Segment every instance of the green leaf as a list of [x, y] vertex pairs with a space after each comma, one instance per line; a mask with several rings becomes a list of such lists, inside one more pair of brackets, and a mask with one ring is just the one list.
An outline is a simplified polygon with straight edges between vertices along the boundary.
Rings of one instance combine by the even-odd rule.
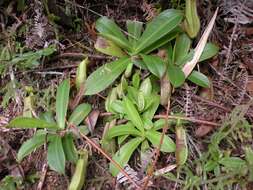
[[17, 160], [18, 162], [23, 161], [21, 160], [32, 152], [37, 148], [38, 148], [43, 145], [46, 141], [46, 135], [47, 135], [45, 131], [38, 131], [32, 138], [24, 142], [20, 148], [17, 155]]
[[181, 33], [183, 34], [178, 35], [176, 39], [176, 42], [174, 48], [173, 57], [174, 63], [180, 62], [180, 60], [182, 60], [188, 53], [190, 49], [191, 44], [191, 40], [185, 33]]
[[[144, 96], [148, 96], [151, 95], [152, 89], [152, 84], [150, 78], [149, 77], [145, 79], [144, 79], [141, 84], [140, 87], [140, 89], [139, 90], [143, 92]], [[138, 94], [137, 92], [137, 96], [138, 98]]]
[[38, 117], [41, 119], [46, 121], [50, 123], [55, 123], [54, 116], [52, 111], [48, 111], [43, 113]]
[[144, 93], [141, 91], [139, 91], [137, 101], [137, 105], [138, 109], [140, 112], [144, 110], [145, 106], [145, 100]]
[[130, 136], [128, 135], [121, 135], [123, 136], [119, 136], [117, 140], [118, 140], [118, 144], [120, 145]]
[[213, 171], [218, 165], [218, 162], [217, 161], [209, 160], [208, 160], [204, 166], [204, 171], [209, 172], [209, 171]]
[[[245, 154], [245, 158], [249, 165], [252, 166], [253, 166], [253, 151], [251, 147], [249, 146], [248, 146], [244, 148]], [[253, 168], [252, 169], [253, 171]]]
[[210, 82], [207, 76], [206, 76], [200, 72], [193, 70], [191, 74], [189, 75], [187, 79], [196, 84], [202, 87], [206, 88], [210, 87]]
[[211, 58], [218, 54], [219, 50], [219, 47], [212, 43], [207, 43], [205, 46], [205, 47], [200, 57], [199, 62], [201, 62]]
[[[145, 135], [149, 141], [154, 145], [152, 146], [158, 147], [158, 145], [159, 145], [162, 133], [152, 130], [147, 130], [149, 131], [146, 131]], [[172, 139], [166, 135], [164, 135], [163, 143], [162, 143], [161, 147], [161, 151], [166, 152], [175, 152], [176, 148], [176, 146]]]
[[106, 135], [106, 138], [110, 139], [118, 136], [126, 135], [141, 136], [141, 135], [140, 131], [136, 129], [133, 125], [134, 124], [128, 123], [123, 125], [118, 125], [113, 127], [109, 129]]
[[143, 133], [144, 133], [144, 125], [142, 120], [136, 108], [132, 102], [126, 97], [125, 97], [123, 101], [123, 104], [125, 112], [127, 117], [138, 129], [140, 131]]
[[140, 81], [140, 73], [139, 72], [135, 72], [133, 76], [132, 77], [132, 86], [137, 89], [139, 89]]
[[[207, 43], [205, 46], [203, 51], [198, 62], [201, 62], [213, 57], [213, 56], [217, 55], [218, 51], [219, 51], [219, 47], [212, 43]], [[194, 54], [194, 50], [190, 50], [190, 51], [184, 58], [180, 59], [181, 60], [177, 62], [177, 66], [178, 65], [182, 66], [186, 64], [186, 62], [191, 60], [192, 59]]]
[[[157, 130], [156, 131], [161, 129], [165, 126], [166, 122], [165, 124], [165, 119], [160, 119], [154, 122], [154, 126], [153, 130]], [[176, 125], [177, 121], [178, 120], [172, 119], [171, 118], [168, 122], [169, 125]]]
[[131, 62], [129, 58], [128, 57], [124, 57], [110, 63], [108, 63], [99, 68], [88, 77], [86, 81], [86, 88], [85, 95], [92, 95], [98, 93], [103, 90], [107, 88], [112, 82], [117, 79], [122, 72], [126, 69], [127, 65]]
[[84, 185], [85, 181], [87, 168], [88, 164], [88, 155], [89, 155], [87, 150], [82, 150], [81, 153], [81, 155], [77, 162], [74, 174], [72, 177], [70, 184], [68, 188], [68, 190], [81, 190]]
[[112, 88], [107, 97], [105, 101], [105, 108], [107, 112], [112, 112], [111, 108], [111, 104], [116, 100], [117, 100], [117, 87], [113, 88]]
[[232, 169], [239, 170], [246, 165], [246, 162], [240, 158], [238, 157], [224, 157], [225, 158], [221, 158], [219, 161], [219, 165], [220, 164], [224, 166], [229, 169]]
[[116, 100], [112, 102], [110, 106], [111, 111], [114, 113], [122, 113], [123, 115], [124, 111], [124, 110], [122, 101], [118, 100]]
[[56, 99], [56, 119], [57, 123], [61, 129], [64, 129], [65, 127], [65, 122], [68, 106], [69, 99], [70, 85], [70, 81], [71, 80], [67, 79], [60, 84], [57, 90]]
[[140, 52], [144, 49], [151, 45], [163, 37], [175, 28], [181, 21], [183, 17], [183, 15], [181, 11], [176, 10], [172, 9], [167, 9], [169, 10], [166, 10], [161, 13], [148, 24], [145, 30], [142, 35], [138, 41], [138, 45], [137, 46], [134, 50], [135, 54]]
[[179, 67], [169, 64], [168, 67], [168, 76], [169, 80], [174, 87], [178, 87], [182, 85], [183, 84], [185, 80], [185, 76], [183, 72]]
[[62, 139], [62, 144], [64, 151], [67, 162], [68, 161], [75, 163], [77, 162], [78, 158], [77, 152], [75, 147], [74, 140], [71, 134], [66, 134]]
[[159, 78], [161, 78], [164, 74], [166, 70], [166, 66], [164, 62], [160, 57], [151, 55], [147, 55], [141, 54], [141, 56], [149, 71], [153, 74]]
[[180, 28], [181, 27], [177, 27], [175, 28], [170, 32], [163, 37], [156, 41], [152, 44], [146, 48], [141, 51], [142, 53], [147, 54], [148, 54], [153, 51], [165, 45], [170, 41], [176, 38], [178, 34], [178, 33], [182, 31]]
[[121, 57], [125, 56], [125, 53], [114, 43], [113, 42], [102, 37], [98, 37], [95, 44], [95, 49], [100, 52], [104, 53], [104, 54], [117, 57]]
[[[135, 149], [137, 148], [142, 141], [142, 138], [137, 137], [137, 138], [132, 139], [122, 146], [116, 153], [113, 157], [112, 159], [116, 161], [121, 167], [124, 167], [128, 162]], [[110, 163], [110, 171], [113, 176], [117, 176], [118, 172], [119, 174], [119, 169], [112, 164], [114, 163]]]
[[74, 125], [77, 126], [85, 119], [91, 110], [91, 105], [84, 103], [79, 105], [78, 105], [75, 109], [70, 116], [68, 121], [69, 123]]
[[253, 179], [253, 151], [251, 147], [249, 146], [248, 146], [244, 148], [245, 154], [245, 158], [247, 162], [247, 165], [249, 169], [249, 181], [251, 181], [252, 183]]
[[158, 95], [150, 95], [147, 99], [147, 101], [151, 102], [151, 104], [149, 108], [143, 113], [143, 118], [146, 118], [152, 120], [159, 106], [160, 100], [160, 96]]
[[62, 143], [61, 137], [57, 136], [55, 136], [49, 144], [48, 146], [48, 150], [47, 157], [48, 163], [51, 169], [52, 169], [60, 173], [60, 174], [64, 174], [65, 172], [65, 156], [63, 148]]
[[100, 35], [101, 35], [112, 41], [119, 46], [128, 50], [132, 49], [129, 47], [131, 47], [128, 41], [124, 35], [121, 31], [121, 30], [116, 23], [112, 20], [104, 16], [104, 17], [99, 18], [96, 22], [96, 29], [99, 31]]
[[8, 127], [17, 128], [23, 128], [27, 129], [32, 128], [42, 128], [55, 129], [59, 129], [57, 125], [54, 123], [50, 123], [44, 120], [33, 118], [22, 117], [18, 117], [14, 119], [9, 123]]
[[137, 44], [137, 42], [141, 35], [143, 27], [143, 23], [138, 21], [127, 20], [127, 27], [128, 35], [128, 39], [131, 44], [133, 48], [135, 48]]

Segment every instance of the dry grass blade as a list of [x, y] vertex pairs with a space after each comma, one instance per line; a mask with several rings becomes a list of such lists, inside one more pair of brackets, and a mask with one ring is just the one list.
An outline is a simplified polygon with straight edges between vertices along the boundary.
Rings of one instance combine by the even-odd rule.
[[201, 55], [207, 42], [207, 40], [210, 34], [215, 22], [216, 16], [217, 18], [218, 9], [219, 8], [217, 8], [211, 20], [208, 25], [195, 49], [195, 52], [193, 57], [192, 60], [186, 63], [182, 70], [183, 70], [184, 73], [186, 78], [188, 77], [198, 62]]

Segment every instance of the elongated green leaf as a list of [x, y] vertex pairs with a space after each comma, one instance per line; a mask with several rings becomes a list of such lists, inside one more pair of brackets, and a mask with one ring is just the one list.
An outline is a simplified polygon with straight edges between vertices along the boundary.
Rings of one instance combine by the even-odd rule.
[[[206, 60], [214, 56], [218, 53], [219, 49], [219, 47], [212, 43], [207, 43], [205, 46], [205, 47], [200, 57], [199, 62], [205, 61]], [[184, 58], [177, 62], [177, 65], [181, 65], [180, 66], [185, 64], [186, 62], [191, 60], [192, 59], [194, 54], [194, 50], [190, 50], [190, 51]]]
[[194, 70], [188, 77], [187, 79], [196, 84], [202, 87], [207, 88], [210, 86], [210, 82], [207, 76], [206, 76], [200, 72]]
[[81, 104], [75, 108], [75, 109], [70, 116], [68, 121], [69, 123], [74, 125], [77, 126], [85, 119], [91, 110], [91, 105], [84, 103], [82, 104]]
[[132, 77], [132, 86], [137, 89], [139, 88], [140, 84], [140, 79], [141, 81], [140, 77], [140, 73], [139, 72], [135, 72], [133, 76]]
[[123, 101], [124, 110], [128, 119], [137, 127], [139, 131], [144, 132], [144, 125], [142, 120], [136, 108], [132, 102], [126, 97], [125, 97]]
[[107, 138], [109, 139], [113, 138], [117, 136], [127, 135], [140, 136], [142, 135], [140, 131], [135, 128], [132, 124], [128, 123], [129, 124], [119, 125], [115, 126], [109, 129], [106, 135]]
[[177, 37], [178, 33], [182, 31], [180, 28], [181, 27], [177, 27], [175, 28], [170, 32], [163, 37], [156, 41], [152, 44], [142, 50], [141, 53], [148, 54], [157, 49], [164, 46], [165, 45], [169, 42]]
[[105, 101], [105, 108], [107, 112], [112, 112], [111, 108], [111, 104], [116, 100], [117, 100], [117, 88], [115, 87], [116, 88], [112, 88], [107, 97]]
[[99, 31], [100, 35], [101, 35], [112, 41], [119, 46], [128, 50], [132, 49], [129, 47], [131, 47], [128, 41], [124, 35], [121, 31], [121, 30], [116, 23], [112, 20], [106, 17], [100, 17], [96, 22], [96, 29]]
[[[245, 154], [245, 158], [248, 164], [248, 165], [253, 166], [253, 151], [251, 147], [249, 146], [245, 146], [247, 147], [244, 147]], [[253, 168], [252, 169], [253, 171]]]
[[149, 71], [153, 74], [159, 78], [161, 78], [164, 74], [166, 70], [166, 66], [164, 62], [160, 57], [151, 55], [147, 55], [141, 54], [141, 56]]
[[43, 145], [46, 141], [46, 135], [47, 135], [45, 131], [38, 131], [32, 138], [24, 142], [20, 148], [17, 155], [17, 160], [18, 162], [23, 161], [21, 160], [32, 152], [37, 148], [38, 148]]
[[75, 163], [77, 162], [78, 158], [77, 152], [74, 144], [74, 140], [71, 134], [66, 134], [62, 139], [62, 143], [66, 159], [68, 161]]
[[184, 83], [185, 79], [185, 77], [183, 71], [179, 67], [172, 65], [169, 64], [168, 67], [168, 76], [169, 80], [174, 87], [178, 87], [182, 85]]
[[181, 21], [183, 17], [183, 16], [182, 12], [177, 10], [169, 9], [170, 10], [166, 10], [161, 13], [152, 21], [148, 24], [145, 30], [142, 35], [138, 41], [138, 44], [134, 51], [136, 53], [138, 53], [163, 37], [175, 28]]
[[218, 54], [219, 50], [219, 47], [212, 43], [207, 43], [205, 46], [205, 47], [200, 57], [199, 62], [205, 61], [205, 60], [209, 59]]
[[89, 155], [87, 150], [82, 150], [81, 156], [80, 157], [77, 162], [75, 171], [73, 176], [72, 177], [70, 184], [68, 188], [68, 190], [81, 190], [83, 187], [85, 182], [86, 174], [88, 163], [88, 155]]
[[[162, 133], [152, 130], [148, 130], [145, 134], [145, 135], [149, 141], [154, 145], [152, 146], [158, 147], [158, 145], [159, 145]], [[161, 146], [161, 151], [166, 152], [175, 152], [176, 148], [176, 146], [172, 139], [166, 135], [165, 134], [162, 145]]]
[[120, 145], [127, 139], [129, 135], [121, 135], [123, 136], [119, 136], [117, 140], [118, 140], [118, 144]]
[[[165, 119], [160, 119], [154, 122], [154, 126], [153, 130], [158, 130], [162, 129], [165, 125], [166, 124]], [[175, 125], [177, 121], [176, 120], [172, 120], [172, 119], [168, 121], [168, 124], [171, 125]]]
[[151, 102], [151, 104], [149, 108], [144, 112], [143, 112], [142, 116], [143, 114], [143, 118], [149, 119], [152, 120], [159, 106], [160, 98], [160, 96], [158, 95], [151, 95], [145, 99], [149, 102]]
[[238, 157], [226, 157], [219, 160], [220, 165], [221, 164], [227, 168], [230, 169], [235, 169], [240, 170], [241, 168], [246, 166], [246, 162], [240, 158]]
[[135, 48], [137, 44], [136, 42], [137, 42], [141, 35], [143, 27], [143, 23], [138, 21], [127, 20], [127, 27], [128, 35], [128, 39], [133, 48]]
[[191, 40], [185, 33], [181, 33], [183, 34], [178, 35], [176, 39], [176, 42], [174, 48], [173, 57], [174, 63], [180, 62], [188, 53], [190, 49], [191, 44]]
[[65, 156], [63, 148], [62, 143], [61, 137], [57, 136], [55, 136], [51, 141], [48, 146], [48, 150], [47, 157], [48, 163], [51, 169], [52, 169], [62, 174], [66, 173], [65, 172]]
[[59, 129], [56, 123], [50, 123], [44, 120], [33, 118], [21, 117], [17, 117], [11, 121], [7, 127], [18, 128], [42, 128], [55, 129]]
[[116, 100], [112, 102], [110, 106], [111, 111], [115, 113], [122, 113], [123, 115], [124, 111], [123, 105], [122, 101], [118, 100]]
[[70, 81], [69, 79], [65, 79], [60, 85], [57, 90], [56, 99], [56, 119], [57, 123], [61, 129], [64, 129], [65, 127], [65, 122], [68, 106], [69, 99], [70, 85]]
[[88, 77], [86, 81], [86, 88], [85, 95], [92, 95], [98, 93], [103, 90], [107, 88], [110, 84], [116, 80], [122, 72], [126, 69], [127, 65], [131, 62], [129, 58], [128, 57], [124, 57], [110, 63], [108, 63], [99, 68]]
[[52, 111], [48, 111], [43, 113], [38, 117], [41, 119], [50, 123], [55, 123], [54, 116]]
[[98, 37], [96, 42], [95, 45], [95, 49], [100, 52], [104, 53], [104, 54], [117, 57], [121, 57], [125, 56], [125, 54], [116, 44], [111, 41], [101, 37]]
[[[116, 161], [118, 163], [123, 167], [127, 164], [130, 158], [134, 151], [139, 145], [142, 141], [142, 140], [143, 139], [138, 137], [131, 140], [121, 147], [116, 153], [113, 157], [112, 159]], [[113, 176], [117, 176], [118, 172], [119, 174], [119, 169], [116, 167], [111, 162], [110, 165], [110, 171]]]

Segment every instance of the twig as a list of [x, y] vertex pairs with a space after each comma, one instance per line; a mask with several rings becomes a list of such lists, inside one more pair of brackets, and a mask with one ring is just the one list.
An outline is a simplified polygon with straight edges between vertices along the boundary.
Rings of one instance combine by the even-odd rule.
[[92, 54], [77, 53], [73, 52], [69, 52], [67, 53], [63, 53], [52, 58], [50, 61], [60, 58], [77, 58], [82, 59], [86, 57], [97, 59], [108, 59], [109, 57], [107, 56]]
[[170, 98], [168, 98], [167, 108], [166, 110], [165, 121], [165, 125], [163, 127], [162, 133], [158, 147], [156, 147], [155, 152], [155, 156], [154, 160], [152, 164], [152, 166], [145, 181], [144, 182], [144, 186], [143, 184], [142, 190], [145, 190], [147, 187], [149, 183], [151, 177], [153, 176], [157, 162], [160, 155], [160, 151], [164, 138], [165, 135], [169, 127], [168, 124], [168, 119], [170, 118], [168, 118], [170, 106]]
[[[212, 126], [216, 126], [217, 127], [222, 125], [219, 124], [214, 122], [204, 121], [206, 120], [201, 120], [189, 117], [178, 116], [170, 115], [169, 114], [168, 119], [178, 119], [182, 120], [189, 121], [196, 123], [204, 124]], [[166, 115], [155, 115], [154, 118], [157, 119], [165, 119], [167, 118]]]
[[40, 178], [40, 180], [37, 187], [37, 190], [42, 190], [42, 189], [45, 179], [46, 176], [48, 165], [46, 161], [43, 165], [42, 170], [42, 174]]
[[129, 181], [133, 183], [134, 186], [138, 189], [140, 189], [139, 185], [131, 178], [119, 164], [114, 160], [102, 149], [94, 142], [85, 135], [82, 133], [80, 131], [76, 126], [72, 126], [89, 144], [95, 148], [104, 156], [113, 164], [118, 168], [123, 175], [125, 175], [126, 179], [127, 177]]
[[224, 111], [229, 112], [232, 110], [221, 105], [209, 100], [196, 95], [194, 95], [191, 97], [197, 100], [199, 100], [208, 104], [208, 105], [216, 107], [222, 109]]

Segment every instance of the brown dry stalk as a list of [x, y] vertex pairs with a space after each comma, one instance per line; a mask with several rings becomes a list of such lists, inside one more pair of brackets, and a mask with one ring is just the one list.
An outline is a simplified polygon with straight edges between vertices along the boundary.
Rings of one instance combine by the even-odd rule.
[[95, 148], [104, 156], [113, 164], [118, 168], [123, 175], [125, 175], [126, 179], [127, 177], [129, 181], [133, 183], [134, 186], [138, 189], [140, 189], [139, 185], [132, 179], [118, 163], [114, 160], [102, 149], [94, 142], [85, 135], [81, 133], [77, 127], [73, 126], [73, 127], [89, 144]]
[[204, 124], [216, 127], [221, 126], [221, 125], [217, 123], [204, 120], [197, 119], [189, 117], [177, 116], [172, 115], [168, 115], [168, 117], [165, 115], [155, 115], [154, 118], [157, 119], [178, 119], [192, 122], [197, 123]]

